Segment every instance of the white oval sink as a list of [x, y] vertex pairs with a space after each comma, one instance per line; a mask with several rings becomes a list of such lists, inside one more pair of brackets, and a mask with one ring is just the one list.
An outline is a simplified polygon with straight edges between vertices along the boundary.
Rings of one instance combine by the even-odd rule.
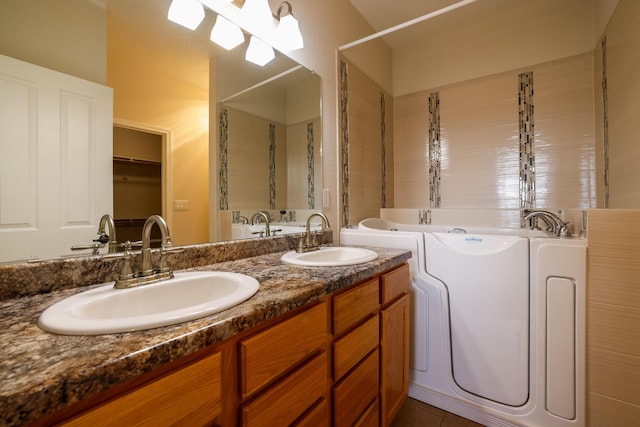
[[226, 272], [180, 272], [172, 279], [128, 289], [117, 289], [110, 284], [77, 294], [58, 302], [45, 310], [38, 319], [38, 326], [45, 331], [68, 335], [95, 335], [135, 331], [170, 325], [207, 316], [235, 306], [253, 296], [259, 288], [259, 283], [256, 279], [242, 274]]
[[341, 266], [358, 264], [368, 262], [378, 258], [378, 254], [370, 249], [351, 247], [323, 247], [317, 250], [309, 252], [299, 253], [292, 251], [285, 253], [281, 258], [282, 261], [289, 264], [304, 266]]

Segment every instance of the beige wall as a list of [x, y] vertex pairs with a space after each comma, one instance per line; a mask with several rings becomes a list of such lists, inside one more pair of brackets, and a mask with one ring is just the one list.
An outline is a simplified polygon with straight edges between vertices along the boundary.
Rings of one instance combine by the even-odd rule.
[[[637, 120], [640, 115], [640, 80], [637, 67], [640, 55], [640, 2], [632, 0], [621, 0], [604, 34], [606, 38], [606, 55], [608, 138], [609, 145], [608, 160], [610, 175], [608, 208], [640, 208], [640, 168], [638, 164], [640, 157], [640, 130], [637, 125]], [[599, 108], [598, 120], [602, 122], [602, 93], [599, 89], [595, 98]], [[602, 132], [600, 136], [599, 153], [603, 155]], [[600, 66], [601, 47], [598, 43], [597, 60]], [[600, 67], [598, 67], [597, 86], [601, 81]]]
[[[209, 242], [208, 224], [209, 202], [209, 174], [208, 169], [209, 139], [209, 59], [206, 54], [196, 56], [173, 45], [170, 41], [140, 31], [138, 26], [124, 15], [108, 13], [108, 53], [107, 84], [114, 88], [114, 118], [133, 125], [169, 131], [169, 158], [166, 164], [168, 184], [165, 214], [175, 245]], [[173, 200], [188, 200], [188, 211], [173, 211]]]
[[0, 5], [0, 54], [4, 55], [101, 84], [106, 84], [107, 39], [106, 34], [106, 8], [102, 1], [70, 0], [1, 0]]
[[640, 419], [640, 342], [639, 338], [640, 324], [640, 287], [637, 282], [640, 271], [640, 233], [636, 225], [640, 220], [640, 210], [609, 210], [590, 210], [588, 219], [589, 225], [588, 293], [587, 312], [588, 319], [587, 360], [588, 366], [587, 397], [588, 427], [624, 427], [636, 425]]
[[[595, 1], [575, 0], [519, 1], [515, 13], [498, 13], [480, 18], [472, 24], [461, 27], [442, 25], [433, 36], [393, 52], [393, 95], [397, 96], [418, 91], [563, 58], [592, 50], [596, 39], [595, 20]], [[607, 10], [603, 7], [599, 16], [603, 16]]]

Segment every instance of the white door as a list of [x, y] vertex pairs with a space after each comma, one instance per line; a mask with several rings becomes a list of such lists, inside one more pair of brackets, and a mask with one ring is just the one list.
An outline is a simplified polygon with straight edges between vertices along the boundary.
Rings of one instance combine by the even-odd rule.
[[105, 213], [113, 214], [112, 187], [112, 89], [101, 85], [0, 55], [0, 262], [36, 258], [54, 258], [71, 253], [70, 246], [89, 243], [96, 237], [99, 218]]

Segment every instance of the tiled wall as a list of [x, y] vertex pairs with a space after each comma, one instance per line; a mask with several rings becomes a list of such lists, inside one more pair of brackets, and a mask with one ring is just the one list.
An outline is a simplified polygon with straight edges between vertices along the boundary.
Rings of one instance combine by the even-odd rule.
[[[596, 48], [596, 85], [597, 116], [599, 121], [605, 121], [607, 128], [603, 129], [599, 123], [598, 146], [599, 168], [604, 168], [605, 141], [608, 146], [609, 197], [606, 206], [612, 208], [640, 208], [640, 168], [637, 163], [640, 158], [640, 128], [636, 125], [640, 114], [640, 80], [637, 69], [640, 56], [640, 2], [633, 0], [620, 0], [616, 9], [605, 31], [605, 50], [600, 42]], [[606, 94], [602, 94], [602, 81], [606, 76]], [[601, 105], [606, 98], [606, 105]]]
[[342, 225], [355, 224], [361, 219], [379, 215], [380, 208], [394, 206], [394, 124], [392, 119], [394, 115], [394, 105], [391, 97], [387, 94], [372, 80], [350, 63], [344, 61], [341, 65], [341, 103], [342, 117], [341, 122], [342, 172], [343, 210]]
[[[221, 191], [221, 207], [225, 209], [223, 186], [226, 182], [228, 203], [225, 208], [235, 210], [247, 209], [272, 209], [287, 208], [287, 143], [286, 126], [231, 108], [226, 108], [227, 122], [226, 131], [228, 136], [220, 141], [226, 141], [226, 165], [221, 157], [219, 168]], [[225, 151], [222, 146], [220, 152], [222, 156]]]
[[321, 134], [320, 117], [287, 126], [232, 108], [224, 107], [219, 112], [219, 203], [219, 210], [286, 210], [315, 209], [321, 206], [321, 193], [315, 190], [321, 186]]
[[[421, 92], [395, 98], [396, 189], [395, 207], [400, 208], [423, 208], [428, 207], [517, 209], [521, 207], [532, 207], [584, 209], [595, 206], [595, 151], [593, 89], [593, 61], [591, 53], [566, 59]], [[440, 131], [439, 140], [440, 182], [437, 188], [433, 183], [433, 162], [428, 160], [434, 147], [432, 124], [434, 113], [429, 111], [429, 101], [433, 102], [435, 92], [438, 97]], [[525, 112], [519, 110], [523, 97], [529, 97]], [[434, 188], [440, 191], [438, 195], [431, 194]]]
[[590, 427], [622, 427], [638, 425], [640, 418], [640, 290], [638, 278], [640, 274], [640, 233], [635, 225], [640, 222], [640, 210], [629, 210], [600, 209], [589, 211], [588, 272], [588, 338], [587, 345], [588, 381], [587, 408]]

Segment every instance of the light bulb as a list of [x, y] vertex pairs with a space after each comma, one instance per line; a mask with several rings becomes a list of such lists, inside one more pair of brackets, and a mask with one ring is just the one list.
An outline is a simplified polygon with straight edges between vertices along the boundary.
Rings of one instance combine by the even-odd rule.
[[245, 39], [242, 31], [239, 27], [220, 15], [219, 14], [211, 32], [210, 39], [227, 50], [230, 50], [244, 42]]
[[302, 48], [304, 44], [299, 27], [298, 22], [293, 15], [289, 14], [281, 18], [276, 29], [276, 38], [279, 45], [285, 52]]
[[201, 3], [196, 0], [173, 0], [169, 8], [168, 15], [168, 19], [176, 23], [192, 30], [195, 30], [205, 17], [204, 9]]
[[275, 54], [272, 47], [267, 44], [254, 36], [251, 36], [249, 46], [246, 52], [245, 59], [258, 65], [263, 66], [275, 58]]

